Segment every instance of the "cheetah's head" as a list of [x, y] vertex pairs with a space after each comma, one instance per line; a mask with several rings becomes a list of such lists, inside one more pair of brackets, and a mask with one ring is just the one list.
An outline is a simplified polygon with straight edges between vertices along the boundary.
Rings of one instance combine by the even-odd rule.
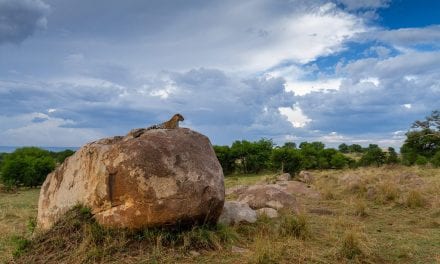
[[173, 118], [174, 119], [175, 118], [179, 121], [184, 121], [184, 117], [180, 114], [178, 113], [174, 115]]

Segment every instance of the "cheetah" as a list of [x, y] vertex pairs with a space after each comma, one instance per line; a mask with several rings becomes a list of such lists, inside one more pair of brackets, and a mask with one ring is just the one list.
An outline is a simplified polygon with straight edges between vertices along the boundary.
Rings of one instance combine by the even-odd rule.
[[140, 128], [134, 129], [129, 132], [127, 136], [131, 136], [130, 135], [134, 138], [136, 138], [142, 135], [146, 131], [154, 129], [175, 129], [179, 128], [179, 121], [184, 121], [184, 117], [180, 114], [177, 113], [169, 120], [160, 124], [156, 124], [151, 126], [147, 128]]

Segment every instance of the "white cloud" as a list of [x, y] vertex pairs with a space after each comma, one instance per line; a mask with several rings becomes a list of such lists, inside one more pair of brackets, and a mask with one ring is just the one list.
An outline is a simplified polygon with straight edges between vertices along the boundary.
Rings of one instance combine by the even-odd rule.
[[278, 20], [271, 21], [266, 27], [270, 33], [267, 37], [263, 39], [254, 46], [247, 47], [242, 52], [243, 63], [240, 67], [250, 68], [253, 70], [259, 70], [266, 69], [279, 63], [285, 60], [290, 60], [300, 63], [306, 63], [312, 61], [318, 57], [328, 55], [340, 51], [343, 47], [344, 41], [358, 33], [365, 32], [366, 28], [361, 19], [337, 9], [335, 5], [331, 3], [327, 3], [312, 11], [292, 16]]
[[291, 107], [279, 107], [278, 109], [280, 113], [284, 116], [286, 116], [288, 121], [294, 126], [292, 127], [300, 128], [305, 127], [308, 123], [312, 121], [312, 120], [307, 117], [298, 106], [295, 106]]
[[[7, 125], [6, 127], [3, 125], [0, 134], [0, 145], [19, 146], [78, 146], [90, 141], [101, 138], [105, 135], [90, 128], [69, 128], [63, 126], [75, 123], [71, 120], [67, 120], [58, 118], [52, 118], [45, 114], [41, 113], [30, 113], [11, 117], [5, 116], [0, 116], [1, 123]], [[32, 122], [36, 118], [41, 118], [42, 122]]]
[[311, 92], [316, 91], [325, 91], [323, 92], [330, 90], [339, 90], [339, 88], [343, 79], [341, 78], [336, 78], [332, 79], [324, 79], [313, 81], [297, 81], [291, 80], [286, 82], [286, 86], [285, 87], [287, 91], [291, 91], [295, 93], [295, 95], [302, 96]]

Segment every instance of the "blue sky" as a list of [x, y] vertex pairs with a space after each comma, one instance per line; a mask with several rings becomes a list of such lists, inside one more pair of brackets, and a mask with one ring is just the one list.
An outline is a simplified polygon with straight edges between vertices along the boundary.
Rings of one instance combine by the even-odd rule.
[[237, 139], [257, 140], [262, 137], [271, 138], [278, 143], [289, 141], [322, 141], [329, 146], [336, 146], [343, 142], [363, 144], [376, 143], [382, 146], [400, 146], [411, 123], [440, 108], [440, 1], [386, 0], [309, 0], [174, 1], [58, 0], [0, 0], [0, 145], [77, 146], [102, 137], [125, 134], [132, 128], [145, 126], [164, 121], [177, 112], [185, 116], [182, 126], [191, 128], [209, 136], [213, 144], [228, 144]]

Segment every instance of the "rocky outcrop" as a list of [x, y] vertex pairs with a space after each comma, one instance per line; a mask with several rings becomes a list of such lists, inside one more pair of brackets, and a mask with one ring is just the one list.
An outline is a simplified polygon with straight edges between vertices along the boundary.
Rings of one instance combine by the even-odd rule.
[[135, 228], [194, 223], [216, 222], [222, 210], [224, 201], [224, 191], [223, 172], [208, 138], [188, 129], [168, 129], [149, 130], [137, 137], [132, 136], [107, 138], [85, 145], [48, 176], [41, 189], [38, 207], [38, 226], [43, 229], [50, 228], [59, 217], [76, 204], [81, 204], [90, 208], [97, 221], [104, 226]]
[[224, 207], [219, 219], [218, 223], [228, 225], [242, 223], [253, 223], [257, 221], [257, 215], [255, 211], [250, 208], [248, 204], [235, 201], [227, 201], [224, 203]]
[[275, 209], [284, 209], [288, 210], [297, 211], [298, 209], [296, 198], [292, 195], [284, 191], [282, 187], [276, 184], [270, 184], [266, 185], [254, 185], [249, 187], [241, 192], [238, 197], [237, 201], [249, 204], [252, 209], [258, 209], [267, 207]]

